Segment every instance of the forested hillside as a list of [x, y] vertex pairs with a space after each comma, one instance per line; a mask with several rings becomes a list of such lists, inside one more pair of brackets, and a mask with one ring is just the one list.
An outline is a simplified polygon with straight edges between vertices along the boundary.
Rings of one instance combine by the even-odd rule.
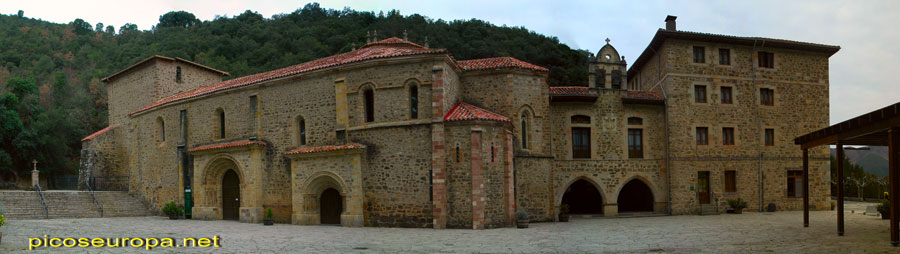
[[0, 102], [0, 172], [25, 172], [31, 169], [31, 160], [39, 160], [38, 168], [45, 174], [72, 174], [77, 172], [81, 138], [106, 126], [107, 114], [105, 85], [99, 79], [154, 54], [184, 58], [230, 72], [232, 78], [291, 65], [351, 50], [354, 44], [360, 46], [365, 43], [366, 31], [378, 31], [379, 38], [399, 36], [406, 30], [411, 41], [422, 43], [426, 35], [432, 48], [447, 48], [457, 60], [499, 56], [509, 56], [550, 68], [550, 85], [586, 84], [587, 52], [570, 48], [553, 37], [537, 34], [524, 28], [499, 26], [475, 19], [451, 21], [436, 20], [415, 14], [404, 16], [398, 11], [383, 13], [325, 9], [314, 3], [292, 12], [267, 18], [249, 10], [235, 17], [219, 17], [210, 21], [201, 21], [188, 12], [170, 12], [162, 15], [158, 24], [149, 30], [141, 30], [131, 23], [117, 28], [77, 19], [67, 24], [57, 24], [30, 17], [21, 11], [16, 15], [0, 15]]

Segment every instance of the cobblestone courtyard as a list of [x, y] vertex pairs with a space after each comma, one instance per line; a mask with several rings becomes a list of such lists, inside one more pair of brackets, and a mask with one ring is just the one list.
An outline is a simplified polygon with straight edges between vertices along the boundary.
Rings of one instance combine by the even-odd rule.
[[751, 212], [740, 215], [726, 214], [710, 216], [675, 216], [603, 219], [598, 218], [586, 219], [573, 218], [569, 223], [532, 223], [529, 229], [445, 230], [395, 228], [345, 228], [333, 226], [307, 226], [285, 225], [266, 226], [225, 221], [168, 220], [162, 217], [100, 218], [85, 219], [11, 220], [1, 229], [3, 236], [0, 252], [7, 253], [102, 253], [147, 252], [136, 248], [101, 248], [97, 249], [57, 248], [53, 249], [41, 248], [29, 252], [27, 238], [48, 235], [52, 237], [170, 237], [175, 238], [220, 236], [221, 248], [155, 248], [154, 253], [184, 252], [189, 253], [403, 253], [471, 252], [484, 253], [601, 253], [612, 252], [647, 253], [900, 253], [900, 249], [889, 245], [888, 222], [877, 217], [859, 214], [866, 209], [852, 206], [847, 207], [846, 223], [846, 236], [836, 236], [836, 215], [834, 211], [811, 212], [811, 224], [809, 228], [802, 228], [802, 212], [755, 213]]

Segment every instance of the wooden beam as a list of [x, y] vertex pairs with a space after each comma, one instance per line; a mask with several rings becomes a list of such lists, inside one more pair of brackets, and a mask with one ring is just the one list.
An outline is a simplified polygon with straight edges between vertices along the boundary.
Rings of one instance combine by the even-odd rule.
[[889, 134], [888, 138], [889, 142], [889, 176], [890, 220], [890, 236], [892, 245], [897, 246], [900, 242], [900, 220], [900, 127], [896, 126], [889, 130]]
[[809, 161], [808, 150], [804, 148], [803, 153], [803, 210], [804, 208], [803, 221], [804, 227], [809, 227]]
[[837, 199], [837, 228], [839, 237], [844, 235], [844, 208], [843, 177], [843, 164], [844, 152], [842, 143], [838, 142], [837, 145], [837, 157], [836, 161], [837, 165], [837, 179], [836, 183]]
[[891, 118], [882, 120], [877, 122], [862, 126], [846, 127], [849, 129], [836, 129], [834, 134], [826, 135], [814, 138], [808, 135], [815, 133], [815, 132], [796, 138], [795, 143], [801, 145], [801, 149], [806, 149], [822, 145], [834, 144], [840, 141], [844, 141], [855, 138], [887, 130], [893, 126], [897, 126], [900, 121], [900, 115]]

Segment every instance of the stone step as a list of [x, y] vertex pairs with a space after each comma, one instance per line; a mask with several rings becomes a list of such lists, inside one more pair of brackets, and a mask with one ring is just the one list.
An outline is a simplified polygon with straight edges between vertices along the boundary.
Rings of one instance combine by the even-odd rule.
[[[144, 216], [151, 215], [150, 211], [136, 198], [126, 192], [112, 191], [95, 192], [96, 203], [90, 192], [80, 191], [45, 191], [44, 196], [47, 207], [49, 218], [81, 218], [100, 217], [100, 208], [96, 207], [98, 202], [101, 206], [103, 211], [103, 217]], [[36, 191], [0, 191], [0, 207], [8, 218], [17, 219], [45, 219], [45, 210]]]

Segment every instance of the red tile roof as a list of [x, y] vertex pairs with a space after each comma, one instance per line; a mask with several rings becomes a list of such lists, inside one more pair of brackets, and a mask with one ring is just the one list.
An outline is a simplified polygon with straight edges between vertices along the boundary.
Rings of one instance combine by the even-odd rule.
[[253, 84], [273, 79], [295, 75], [311, 71], [347, 64], [373, 59], [430, 54], [447, 54], [447, 50], [426, 48], [414, 43], [406, 42], [398, 38], [390, 38], [367, 44], [357, 50], [319, 59], [267, 72], [259, 73], [200, 87], [165, 98], [141, 108], [130, 114], [134, 114], [149, 110], [166, 104], [209, 94], [224, 90]]
[[556, 87], [550, 87], [550, 95], [593, 95], [589, 88], [584, 86], [560, 86]]
[[443, 120], [446, 121], [478, 120], [485, 120], [507, 122], [511, 122], [510, 119], [502, 115], [486, 110], [467, 103], [459, 102], [452, 107], [448, 113], [444, 116]]
[[351, 142], [351, 143], [340, 145], [319, 146], [315, 147], [306, 147], [298, 148], [288, 151], [283, 154], [287, 155], [292, 155], [314, 153], [332, 151], [346, 150], [357, 149], [365, 149], [367, 146], [360, 144]]
[[118, 125], [112, 125], [114, 126], [109, 126], [96, 132], [91, 134], [87, 136], [81, 140], [83, 142], [92, 139], [109, 131], [118, 127]]
[[201, 64], [177, 57], [173, 58], [159, 55], [153, 55], [130, 66], [118, 72], [106, 77], [102, 78], [100, 81], [107, 82], [112, 79], [119, 75], [124, 73], [134, 68], [150, 61], [154, 59], [160, 59], [172, 61], [178, 61], [187, 63], [203, 69], [210, 70], [208, 71], [216, 72], [224, 76], [228, 76], [230, 73], [207, 66]]
[[262, 146], [266, 146], [266, 142], [258, 141], [242, 140], [244, 141], [237, 141], [225, 143], [207, 145], [195, 147], [188, 150], [188, 152], [193, 152], [210, 150], [226, 148], [238, 147], [255, 145]]
[[531, 70], [545, 72], [549, 72], [549, 69], [529, 63], [510, 57], [495, 57], [493, 58], [488, 58], [465, 60], [457, 61], [457, 65], [464, 71], [470, 71], [492, 69], [508, 68], [517, 69]]

